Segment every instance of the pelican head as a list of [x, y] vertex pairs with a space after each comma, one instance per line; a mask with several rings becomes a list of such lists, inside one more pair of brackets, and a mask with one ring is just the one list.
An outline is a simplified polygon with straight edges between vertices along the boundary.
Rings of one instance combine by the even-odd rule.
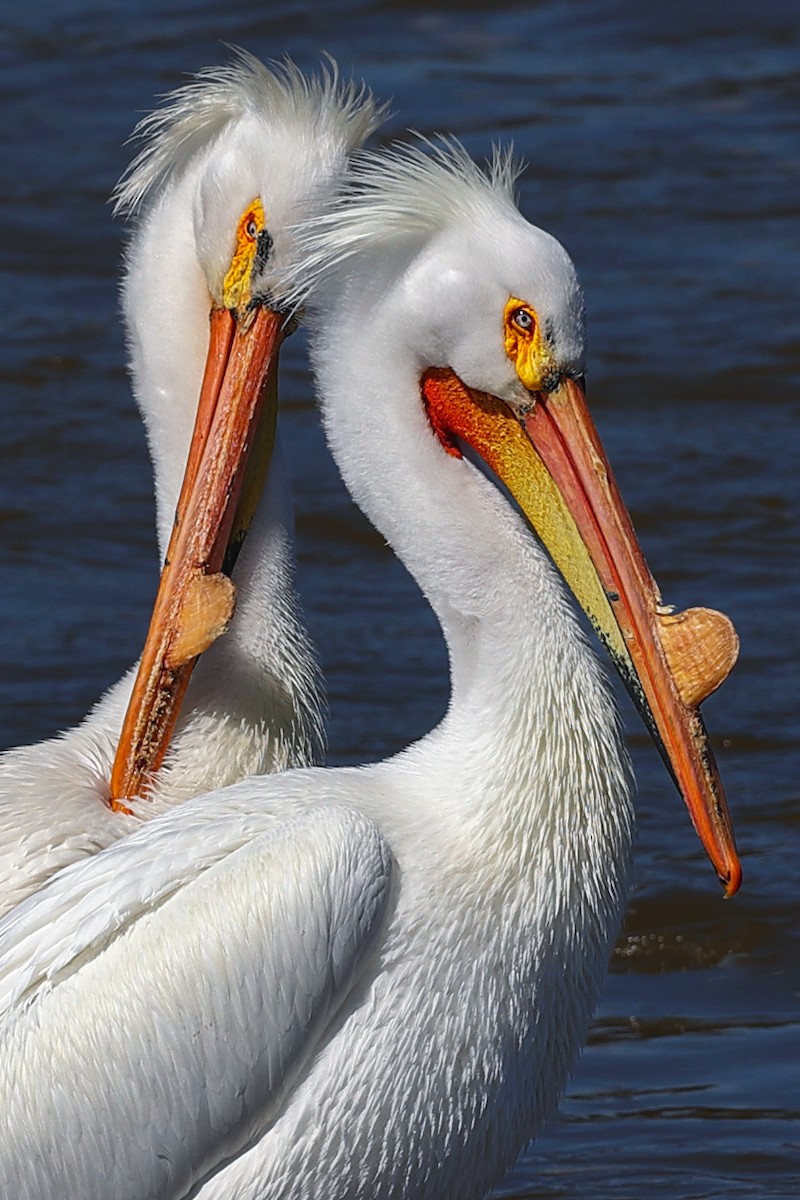
[[241, 52], [230, 66], [203, 72], [140, 123], [136, 133], [145, 144], [116, 191], [117, 211], [136, 218], [123, 290], [135, 391], [145, 421], [156, 473], [159, 538], [165, 566], [110, 782], [112, 807], [141, 793], [147, 778], [161, 763], [196, 657], [224, 631], [233, 612], [235, 592], [230, 576], [264, 483], [274, 439], [277, 352], [291, 324], [274, 286], [293, 262], [292, 226], [310, 218], [351, 154], [380, 122], [381, 112], [365, 89], [340, 83], [333, 63], [317, 78], [306, 78], [290, 63], [270, 68]]
[[[396, 447], [414, 444], [426, 476], [446, 476], [441, 454], [460, 461], [467, 447], [490, 468], [535, 530], [610, 653], [685, 800], [693, 823], [729, 896], [738, 889], [741, 873], [725, 798], [698, 705], [724, 679], [735, 661], [738, 643], [728, 618], [704, 608], [676, 614], [662, 604], [585, 402], [583, 302], [571, 260], [556, 240], [523, 220], [513, 200], [514, 164], [498, 153], [488, 174], [480, 170], [457, 144], [444, 144], [432, 153], [406, 147], [362, 158], [329, 213], [303, 236], [304, 281], [313, 280], [322, 304], [334, 313], [315, 351], [320, 381], [335, 371], [336, 337], [357, 336], [365, 350], [365, 394], [375, 396], [375, 404], [348, 421], [340, 410], [329, 424], [333, 448], [352, 491], [368, 511], [381, 501], [364, 486], [371, 472], [358, 455], [384, 454], [379, 476], [388, 479]], [[381, 408], [367, 377], [389, 372], [419, 404]], [[384, 511], [379, 525], [401, 551], [409, 520]], [[466, 474], [451, 475], [451, 496], [470, 485]], [[364, 421], [374, 424], [375, 438], [366, 438]]]

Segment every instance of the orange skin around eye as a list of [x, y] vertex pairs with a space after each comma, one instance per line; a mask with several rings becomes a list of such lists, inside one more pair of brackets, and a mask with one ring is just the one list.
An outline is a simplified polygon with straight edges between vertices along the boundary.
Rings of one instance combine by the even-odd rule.
[[250, 288], [253, 266], [257, 250], [258, 235], [266, 228], [266, 220], [264, 208], [260, 199], [256, 198], [238, 220], [236, 236], [236, 247], [223, 283], [222, 297], [225, 308], [242, 313], [246, 310], [251, 298]]
[[[505, 307], [503, 320], [505, 352], [515, 366], [519, 379], [529, 391], [534, 392], [550, 389], [557, 381], [559, 373], [554, 354], [543, 333], [540, 322], [534, 308], [515, 297], [511, 297]], [[523, 313], [530, 319], [530, 328], [522, 327], [519, 319]]]

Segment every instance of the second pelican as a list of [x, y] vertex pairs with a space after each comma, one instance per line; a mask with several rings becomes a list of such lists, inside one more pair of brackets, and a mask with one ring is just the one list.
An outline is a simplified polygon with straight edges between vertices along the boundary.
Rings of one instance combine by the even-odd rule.
[[[159, 543], [165, 564], [151, 627], [139, 669], [126, 675], [76, 728], [42, 744], [7, 751], [0, 760], [0, 912], [7, 911], [62, 867], [107, 846], [164, 807], [252, 774], [318, 761], [322, 736], [316, 661], [300, 618], [294, 590], [291, 515], [279, 450], [273, 453], [276, 361], [286, 315], [272, 299], [276, 274], [292, 261], [291, 225], [314, 210], [347, 162], [347, 157], [380, 122], [380, 112], [367, 92], [339, 82], [334, 71], [307, 80], [292, 65], [271, 69], [242, 53], [231, 66], [204, 72], [141, 123], [144, 147], [117, 191], [118, 208], [138, 219], [128, 252], [123, 294], [134, 391], [145, 421], [155, 470]], [[229, 621], [229, 632], [209, 649], [193, 678], [171, 750], [167, 746], [194, 663]], [[249, 539], [236, 559], [251, 520]]]

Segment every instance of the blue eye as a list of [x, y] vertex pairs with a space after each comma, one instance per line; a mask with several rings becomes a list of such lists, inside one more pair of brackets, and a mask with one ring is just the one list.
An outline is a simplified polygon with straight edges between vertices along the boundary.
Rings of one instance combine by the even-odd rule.
[[511, 320], [513, 325], [522, 332], [529, 333], [533, 330], [535, 322], [533, 316], [530, 311], [521, 307], [514, 310]]

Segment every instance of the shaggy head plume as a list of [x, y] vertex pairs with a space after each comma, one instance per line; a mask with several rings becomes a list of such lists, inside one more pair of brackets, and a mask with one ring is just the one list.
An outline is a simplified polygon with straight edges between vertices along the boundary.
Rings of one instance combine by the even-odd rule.
[[378, 104], [365, 84], [342, 83], [336, 63], [330, 58], [318, 75], [305, 77], [291, 60], [267, 65], [242, 49], [236, 49], [234, 60], [228, 65], [201, 70], [191, 81], [168, 94], [164, 106], [145, 116], [135, 128], [131, 139], [145, 143], [114, 190], [114, 214], [137, 215], [145, 201], [157, 194], [167, 179], [176, 179], [198, 150], [208, 146], [232, 122], [247, 115], [267, 114], [272, 128], [306, 126], [318, 137], [332, 136], [342, 141], [346, 154], [359, 147], [382, 122], [386, 107]]
[[455, 218], [479, 223], [489, 213], [501, 211], [520, 219], [516, 204], [515, 183], [524, 165], [514, 157], [513, 148], [495, 147], [492, 160], [483, 168], [474, 162], [464, 147], [454, 138], [434, 142], [424, 141], [422, 146], [398, 143], [385, 149], [357, 155], [325, 212], [312, 223], [294, 230], [297, 255], [291, 271], [282, 282], [288, 303], [301, 305], [323, 276], [333, 267], [343, 264], [366, 246], [373, 247], [411, 237], [429, 238], [451, 226]]

